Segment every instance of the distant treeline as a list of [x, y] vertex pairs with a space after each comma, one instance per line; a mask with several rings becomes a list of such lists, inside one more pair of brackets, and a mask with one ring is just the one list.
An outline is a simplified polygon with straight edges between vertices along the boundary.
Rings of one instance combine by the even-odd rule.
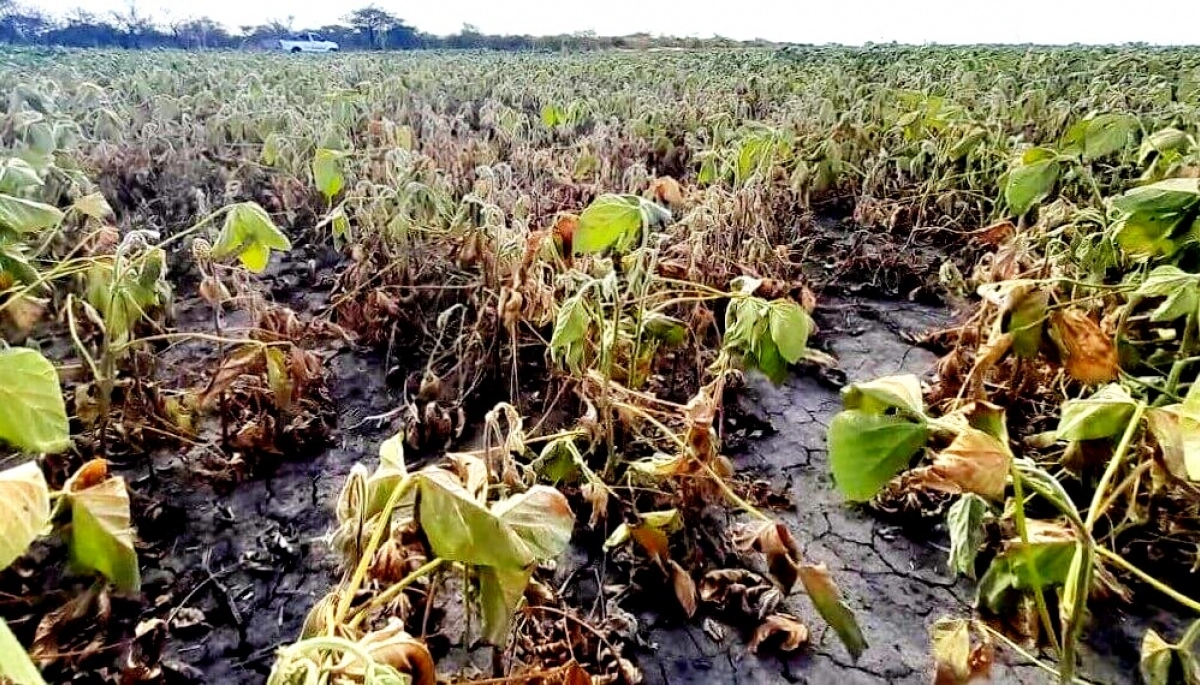
[[555, 36], [493, 35], [485, 34], [468, 24], [458, 33], [446, 37], [426, 34], [405, 23], [402, 19], [372, 5], [349, 13], [340, 24], [311, 28], [295, 27], [289, 22], [277, 21], [262, 25], [239, 26], [235, 32], [212, 19], [204, 18], [159, 23], [132, 3], [124, 10], [100, 15], [80, 9], [56, 18], [11, 0], [0, 0], [0, 43], [37, 46], [98, 47], [137, 49], [169, 48], [188, 49], [271, 49], [280, 38], [309, 33], [337, 42], [342, 50], [483, 49], [512, 51], [567, 50], [728, 47], [772, 44], [765, 41], [746, 42], [716, 37], [706, 39], [651, 36], [643, 33], [617, 37], [605, 37], [586, 32]]

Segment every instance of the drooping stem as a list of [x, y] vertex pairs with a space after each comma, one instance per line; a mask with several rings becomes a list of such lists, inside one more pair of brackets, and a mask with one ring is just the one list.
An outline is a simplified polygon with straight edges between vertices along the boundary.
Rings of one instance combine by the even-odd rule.
[[335, 614], [335, 619], [330, 626], [330, 630], [344, 621], [354, 597], [357, 593], [371, 565], [373, 558], [381, 543], [385, 533], [390, 529], [390, 516], [402, 497], [418, 482], [416, 476], [410, 474], [403, 479], [393, 491], [376, 520], [376, 524], [369, 541], [350, 580], [340, 593]]
[[1055, 652], [1062, 652], [1050, 617], [1043, 590], [1043, 583], [1030, 542], [1024, 507], [1025, 501], [1023, 483], [1023, 477], [1017, 468], [1014, 461], [1010, 466], [1010, 473], [1014, 487], [1014, 519], [1019, 536], [1021, 540], [1033, 587], [1034, 598], [1042, 625]]

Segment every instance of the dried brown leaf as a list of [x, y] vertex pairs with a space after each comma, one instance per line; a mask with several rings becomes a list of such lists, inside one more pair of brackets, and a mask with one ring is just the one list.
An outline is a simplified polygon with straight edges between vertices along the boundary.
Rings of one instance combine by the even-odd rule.
[[1066, 371], [1073, 378], [1090, 386], [1115, 380], [1119, 373], [1119, 362], [1116, 348], [1111, 336], [1105, 334], [1098, 324], [1082, 311], [1077, 309], [1055, 311], [1051, 316], [1051, 336], [1057, 346]]
[[685, 614], [690, 618], [694, 616], [697, 608], [697, 588], [695, 583], [688, 572], [684, 569], [674, 560], [668, 560], [669, 573], [675, 594]]
[[1009, 450], [996, 438], [980, 430], [968, 429], [959, 434], [950, 445], [936, 456], [932, 465], [916, 469], [910, 474], [911, 482], [941, 491], [953, 493], [971, 492], [995, 501], [1003, 500], [1011, 458]]
[[771, 615], [756, 629], [753, 637], [748, 647], [751, 653], [758, 653], [759, 648], [769, 641], [773, 641], [778, 637], [778, 649], [785, 652], [791, 652], [808, 642], [809, 632], [806, 626], [795, 616], [780, 613]]
[[667, 536], [662, 530], [646, 525], [636, 525], [630, 527], [630, 535], [634, 540], [660, 568], [666, 570], [666, 562], [669, 558], [669, 542]]

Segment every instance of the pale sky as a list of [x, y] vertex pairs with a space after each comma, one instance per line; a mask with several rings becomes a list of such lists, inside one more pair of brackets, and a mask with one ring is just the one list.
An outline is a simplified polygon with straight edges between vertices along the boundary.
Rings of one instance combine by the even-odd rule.
[[[543, 35], [592, 30], [601, 35], [621, 35], [643, 31], [655, 34], [708, 37], [716, 34], [737, 39], [763, 38], [776, 41], [858, 44], [866, 42], [941, 43], [1113, 43], [1200, 44], [1200, 0], [895, 0], [542, 0], [510, 1], [496, 0], [374, 0], [376, 4], [424, 32], [442, 35], [457, 32], [465, 22], [473, 24], [486, 33]], [[213, 0], [180, 2], [169, 0], [136, 0], [138, 8], [160, 19], [184, 19], [205, 14], [233, 28], [294, 16], [296, 28], [328, 25], [369, 0], [338, 3], [313, 0]], [[99, 13], [126, 7], [127, 0], [17, 0], [60, 16], [76, 6]]]

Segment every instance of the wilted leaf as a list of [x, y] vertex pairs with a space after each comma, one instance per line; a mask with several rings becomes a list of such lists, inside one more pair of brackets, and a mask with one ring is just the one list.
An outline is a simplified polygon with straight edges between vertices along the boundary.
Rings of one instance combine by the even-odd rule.
[[264, 350], [265, 355], [268, 383], [273, 395], [276, 407], [281, 411], [287, 411], [291, 406], [293, 391], [293, 386], [285, 354], [279, 347], [269, 347]]
[[786, 526], [778, 522], [765, 522], [750, 537], [750, 547], [766, 556], [769, 573], [779, 582], [785, 594], [790, 593], [798, 578], [801, 553], [798, 545]]
[[538, 485], [525, 492], [498, 502], [492, 506], [492, 513], [509, 526], [525, 543], [536, 560], [552, 559], [562, 553], [569, 544], [574, 525], [574, 516], [564, 495], [552, 487]]
[[650, 191], [656, 201], [677, 207], [683, 204], [683, 195], [681, 187], [678, 181], [671, 177], [666, 176], [654, 179], [650, 185]]
[[19, 193], [25, 189], [42, 186], [43, 182], [37, 171], [25, 160], [15, 157], [10, 157], [0, 163], [0, 193], [8, 194]]
[[367, 633], [358, 643], [359, 649], [368, 655], [378, 664], [388, 667], [401, 676], [401, 680], [389, 682], [375, 674], [377, 678], [365, 680], [372, 685], [435, 685], [437, 678], [435, 663], [426, 645], [406, 632], [402, 621], [392, 617], [383, 629]]
[[932, 649], [935, 665], [934, 685], [964, 685], [978, 678], [987, 678], [994, 658], [994, 647], [986, 637], [986, 632], [978, 645], [972, 645], [972, 629], [973, 621], [961, 619], [940, 619], [934, 624], [932, 634]]
[[60, 210], [50, 205], [9, 195], [0, 194], [0, 228], [5, 228], [18, 233], [27, 233], [36, 232], [56, 225], [62, 220], [63, 214]]
[[0, 682], [11, 682], [17, 685], [45, 685], [45, 682], [23, 647], [12, 632], [3, 618], [0, 618]]
[[803, 358], [811, 329], [812, 323], [808, 315], [800, 305], [789, 300], [776, 300], [770, 304], [769, 319], [769, 329], [771, 337], [782, 358], [790, 364], [794, 364]]
[[947, 521], [951, 545], [950, 552], [950, 568], [957, 574], [963, 574], [970, 578], [975, 579], [975, 561], [980, 547], [984, 540], [983, 520], [988, 508], [987, 502], [973, 493], [966, 493], [955, 502], [947, 511]]
[[1154, 629], [1148, 629], [1142, 638], [1139, 669], [1145, 685], [1170, 685], [1173, 681], [1171, 677], [1172, 668], [1175, 664], [1175, 657], [1174, 646], [1166, 642]]
[[842, 391], [842, 398], [845, 409], [860, 409], [866, 413], [880, 414], [891, 408], [899, 409], [913, 416], [924, 416], [923, 396], [919, 379], [914, 375], [906, 374], [879, 378], [868, 382], [853, 383]]
[[478, 502], [464, 489], [450, 478], [437, 477], [428, 471], [420, 473], [419, 522], [437, 557], [474, 565], [498, 567], [504, 569], [526, 569], [535, 561], [534, 555], [512, 528]]
[[589, 253], [600, 252], [616, 244], [626, 237], [634, 234], [641, 228], [642, 222], [641, 202], [639, 197], [605, 194], [593, 201], [580, 216], [578, 226], [574, 235], [574, 250], [578, 253]]
[[1146, 415], [1148, 428], [1160, 447], [1165, 465], [1172, 475], [1194, 481], [1200, 481], [1200, 384], [1192, 384], [1183, 402], [1149, 410]]
[[483, 639], [492, 645], [503, 646], [513, 617], [531, 577], [533, 570], [532, 566], [526, 569], [508, 569], [493, 567], [483, 567], [478, 569]]
[[314, 179], [318, 189], [325, 197], [327, 201], [331, 201], [344, 186], [345, 180], [341, 167], [341, 163], [344, 153], [329, 149], [321, 148], [316, 151], [312, 165]]
[[1037, 203], [1049, 197], [1058, 179], [1059, 167], [1057, 160], [1051, 158], [1022, 164], [1009, 171], [1004, 188], [1005, 199], [1012, 213], [1018, 216], [1024, 215]]
[[1187, 315], [1197, 310], [1200, 305], [1200, 275], [1187, 273], [1175, 265], [1162, 265], [1151, 271], [1136, 291], [1137, 297], [1162, 297], [1166, 300], [1153, 312], [1151, 320], [1155, 322], [1169, 322]]
[[1119, 362], [1116, 347], [1111, 337], [1104, 334], [1097, 323], [1080, 310], [1058, 310], [1051, 315], [1051, 336], [1058, 348], [1068, 374], [1080, 382], [1091, 385], [1114, 381], [1119, 375]]
[[829, 426], [827, 436], [830, 465], [837, 487], [850, 501], [867, 501], [895, 476], [908, 467], [912, 459], [928, 440], [929, 430], [926, 424], [900, 416], [870, 413], [854, 409], [841, 412], [834, 417]]
[[1130, 144], [1133, 134], [1138, 130], [1138, 121], [1129, 114], [1110, 113], [1096, 116], [1089, 120], [1084, 139], [1084, 158], [1092, 160], [1102, 158], [1120, 151]]
[[1063, 404], [1056, 436], [1061, 440], [1091, 440], [1112, 437], [1123, 433], [1137, 405], [1133, 399], [1124, 388], [1116, 384], [1111, 384], [1100, 389], [1089, 398], [1080, 400], [1069, 400]]
[[757, 654], [760, 647], [766, 642], [775, 638], [779, 639], [778, 649], [784, 652], [792, 652], [808, 642], [809, 632], [807, 628], [797, 617], [787, 614], [772, 614], [757, 628], [748, 646], [749, 652]]
[[958, 434], [947, 448], [938, 453], [932, 465], [915, 470], [911, 475], [914, 481], [931, 488], [954, 493], [967, 492], [974, 493], [995, 501], [1003, 500], [1009, 467], [1012, 456], [1007, 446], [994, 437], [980, 430], [968, 429]]
[[1134, 188], [1112, 200], [1112, 204], [1122, 215], [1118, 222], [1115, 239], [1122, 249], [1134, 256], [1164, 256], [1173, 254], [1188, 238], [1184, 232], [1194, 218], [1200, 199], [1200, 180], [1192, 178], [1174, 178]]
[[1033, 590], [1035, 574], [1045, 588], [1062, 585], [1066, 580], [1076, 548], [1077, 542], [1071, 532], [1061, 525], [1052, 522], [1029, 520], [1029, 551], [1019, 538], [1008, 541], [1002, 551], [993, 561], [978, 584], [979, 602], [994, 612], [1000, 612], [1012, 593]]
[[50, 514], [49, 490], [41, 470], [35, 462], [29, 461], [21, 465], [0, 471], [0, 570], [4, 569], [27, 550], [29, 546], [45, 529], [49, 522]]
[[687, 337], [688, 331], [684, 322], [676, 318], [656, 312], [650, 312], [643, 321], [643, 325], [648, 334], [655, 339], [670, 347], [677, 347], [683, 344]]
[[1005, 331], [1012, 335], [1012, 349], [1017, 356], [1024, 359], [1032, 359], [1036, 357], [1041, 344], [1049, 299], [1049, 293], [1044, 290], [1035, 290], [1023, 289], [1011, 293], [1007, 315], [1008, 322]]
[[81, 197], [73, 203], [72, 208], [84, 215], [99, 221], [104, 221], [113, 216], [113, 211], [103, 194], [96, 192]]
[[101, 573], [123, 591], [136, 592], [140, 587], [140, 576], [130, 517], [130, 502], [124, 479], [114, 476], [94, 486], [68, 493], [72, 515], [72, 523], [69, 544], [72, 562], [80, 568]]
[[369, 519], [382, 511], [393, 491], [408, 474], [404, 456], [404, 433], [400, 432], [387, 439], [379, 447], [380, 464], [366, 481], [367, 489], [365, 508], [365, 518]]
[[12, 347], [0, 350], [0, 439], [19, 449], [30, 452], [60, 452], [70, 445], [69, 427], [58, 375], [51, 363], [36, 350]]
[[697, 592], [696, 585], [689, 573], [673, 560], [668, 560], [668, 569], [673, 589], [681, 607], [689, 619], [694, 616], [697, 606]]
[[816, 565], [803, 564], [799, 568], [799, 575], [807, 593], [820, 615], [835, 631], [855, 662], [868, 646], [852, 611], [844, 603], [840, 591], [834, 582], [824, 564]]
[[643, 524], [629, 526], [629, 535], [649, 557], [661, 567], [665, 568], [665, 563], [669, 556], [669, 541], [666, 535], [662, 530]]
[[291, 249], [291, 243], [285, 234], [277, 227], [264, 209], [255, 202], [246, 202], [235, 205], [228, 210], [223, 226], [213, 247], [212, 254], [214, 260], [236, 255], [245, 267], [252, 272], [261, 273], [268, 265], [271, 250], [287, 251]]

